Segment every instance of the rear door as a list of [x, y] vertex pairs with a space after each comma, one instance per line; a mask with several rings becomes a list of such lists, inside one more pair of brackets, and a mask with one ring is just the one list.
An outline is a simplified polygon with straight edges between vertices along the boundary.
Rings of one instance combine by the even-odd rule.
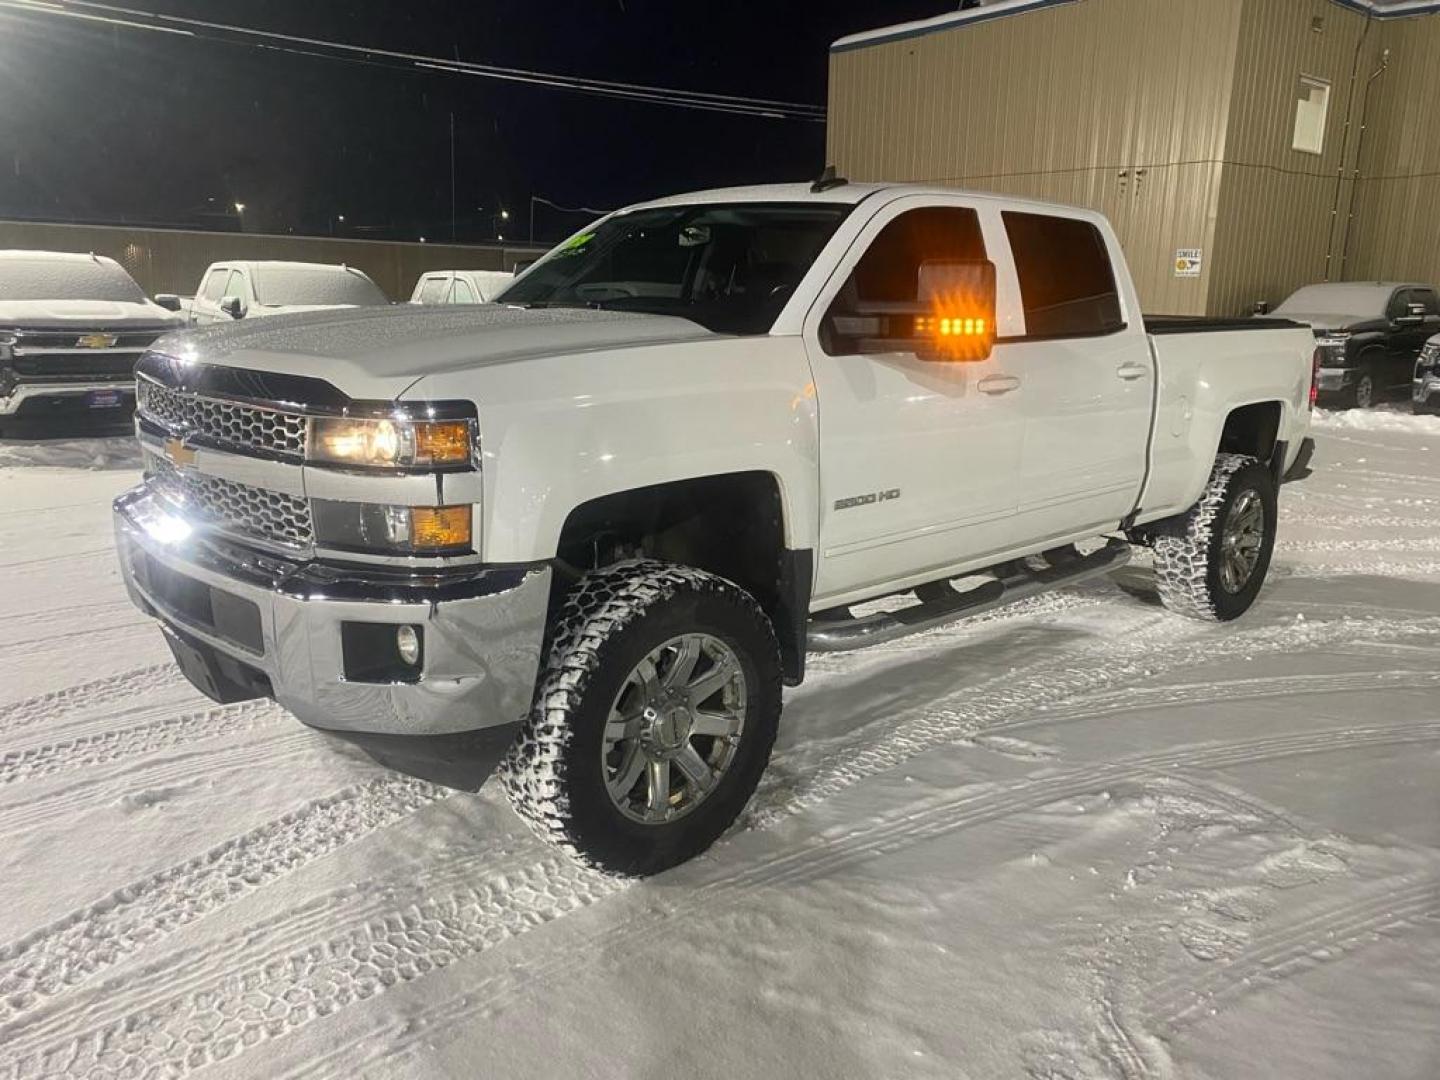
[[1017, 398], [1024, 404], [1025, 432], [1017, 485], [1017, 529], [1033, 542], [1114, 528], [1134, 508], [1144, 476], [1155, 384], [1153, 359], [1117, 243], [1100, 219], [1090, 215], [1006, 210], [1002, 214], [1023, 305], [1025, 325], [1022, 335], [996, 344], [1001, 364], [1022, 383]]
[[[960, 197], [908, 196], [879, 209], [844, 256], [807, 317], [804, 332], [818, 406], [820, 447], [820, 540], [815, 587], [816, 601], [847, 602], [849, 598], [927, 580], [962, 564], [974, 564], [1013, 543], [1015, 487], [1024, 422], [1014, 383], [999, 356], [980, 362], [933, 362], [904, 351], [862, 354], [858, 343], [837, 330], [860, 303], [915, 302], [920, 264], [925, 261], [993, 259], [1007, 264], [998, 217], [989, 207]], [[997, 274], [998, 309], [1014, 311], [1013, 276]]]

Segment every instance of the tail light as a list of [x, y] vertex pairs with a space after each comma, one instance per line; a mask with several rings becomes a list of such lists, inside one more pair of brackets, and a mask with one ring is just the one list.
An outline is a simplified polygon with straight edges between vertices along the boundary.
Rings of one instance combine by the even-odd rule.
[[1312, 377], [1308, 399], [1309, 405], [1313, 410], [1318, 400], [1319, 387], [1318, 383], [1322, 357], [1322, 351], [1317, 347], [1312, 354]]

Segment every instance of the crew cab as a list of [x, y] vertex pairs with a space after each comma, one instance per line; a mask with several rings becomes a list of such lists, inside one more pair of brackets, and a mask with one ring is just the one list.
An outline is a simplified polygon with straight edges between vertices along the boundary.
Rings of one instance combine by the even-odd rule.
[[1342, 282], [1306, 286], [1294, 292], [1271, 314], [1312, 326], [1317, 340], [1317, 391], [1320, 405], [1367, 408], [1381, 398], [1410, 388], [1414, 366], [1425, 341], [1440, 330], [1440, 298], [1433, 287], [1424, 284], [1385, 282]]
[[[667, 198], [617, 211], [572, 236], [520, 276], [491, 306], [372, 309], [205, 328], [163, 340], [141, 363], [138, 427], [146, 479], [114, 504], [120, 563], [134, 602], [157, 618], [183, 671], [217, 701], [271, 695], [304, 722], [419, 761], [427, 748], [507, 747], [501, 774], [513, 804], [540, 834], [591, 864], [621, 874], [649, 874], [702, 851], [737, 817], [765, 769], [780, 718], [781, 686], [802, 681], [808, 652], [861, 648], [1120, 568], [1137, 545], [1152, 549], [1159, 598], [1177, 613], [1210, 621], [1237, 618], [1255, 601], [1270, 562], [1280, 481], [1304, 475], [1308, 456], [1313, 333], [1287, 321], [1144, 319], [1113, 230], [1094, 212], [940, 188], [847, 183], [829, 176], [813, 184], [727, 189]], [[879, 612], [853, 609], [878, 597], [902, 597]]]
[[229, 261], [211, 265], [204, 274], [191, 306], [191, 319], [196, 325], [300, 312], [388, 305], [390, 301], [380, 288], [360, 270], [344, 265], [275, 261]]
[[148, 298], [131, 276], [115, 260], [91, 254], [25, 250], [0, 250], [0, 423], [9, 418], [41, 418], [79, 412], [118, 415], [133, 405], [135, 363], [156, 338], [183, 325], [183, 318]]
[[489, 303], [514, 280], [514, 275], [504, 271], [447, 270], [426, 272], [418, 278], [409, 303], [429, 305]]

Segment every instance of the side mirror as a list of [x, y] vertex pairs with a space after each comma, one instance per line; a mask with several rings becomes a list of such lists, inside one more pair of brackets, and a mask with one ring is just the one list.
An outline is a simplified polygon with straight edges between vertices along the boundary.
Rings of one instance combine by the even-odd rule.
[[986, 360], [992, 353], [996, 327], [996, 280], [994, 264], [986, 260], [969, 261], [926, 261], [918, 269], [916, 299], [909, 302], [857, 302], [849, 312], [835, 314], [830, 321], [835, 334], [852, 342], [853, 351], [863, 354], [912, 351], [921, 360], [940, 362]]
[[1252, 314], [1256, 316], [1266, 316], [1270, 311], [1270, 305], [1268, 300], [1258, 300], [1253, 305], [1252, 310]]
[[234, 295], [226, 295], [221, 300], [219, 306], [222, 312], [235, 320], [244, 317], [245, 311], [241, 298]]
[[181, 302], [180, 297], [176, 294], [157, 294], [154, 298], [154, 302], [159, 306], [165, 309], [173, 312], [177, 312], [181, 311]]

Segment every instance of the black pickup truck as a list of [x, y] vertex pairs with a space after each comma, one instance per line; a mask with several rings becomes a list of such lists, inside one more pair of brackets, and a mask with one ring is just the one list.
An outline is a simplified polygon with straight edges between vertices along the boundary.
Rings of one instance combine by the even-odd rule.
[[1320, 405], [1365, 408], [1381, 399], [1411, 388], [1417, 357], [1429, 337], [1440, 332], [1440, 299], [1432, 285], [1387, 282], [1342, 282], [1301, 287], [1270, 314], [1312, 326], [1317, 339], [1318, 368], [1316, 382]]

